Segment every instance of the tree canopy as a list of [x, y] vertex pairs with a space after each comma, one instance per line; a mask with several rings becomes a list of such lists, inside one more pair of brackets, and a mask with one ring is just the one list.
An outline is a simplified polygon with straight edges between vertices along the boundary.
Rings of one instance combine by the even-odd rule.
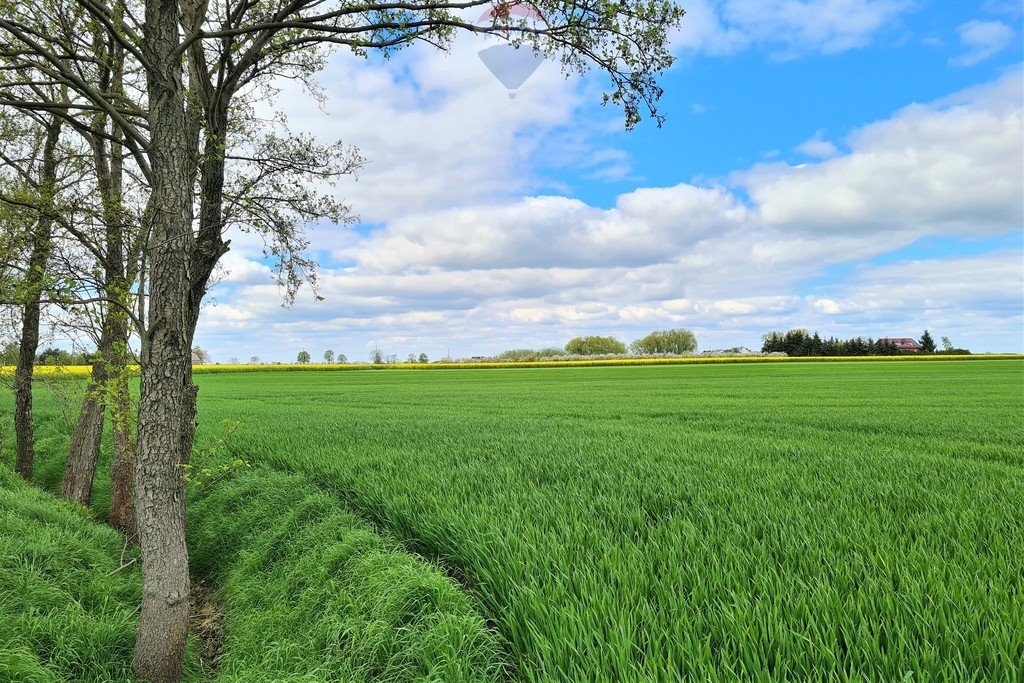
[[633, 342], [630, 350], [639, 355], [669, 354], [680, 355], [691, 353], [697, 349], [697, 339], [693, 332], [684, 328], [655, 331], [644, 337]]
[[569, 341], [566, 345], [566, 350], [569, 354], [576, 355], [590, 355], [623, 354], [627, 353], [627, 348], [625, 344], [614, 337], [608, 336], [588, 336], [584, 337], [577, 337]]

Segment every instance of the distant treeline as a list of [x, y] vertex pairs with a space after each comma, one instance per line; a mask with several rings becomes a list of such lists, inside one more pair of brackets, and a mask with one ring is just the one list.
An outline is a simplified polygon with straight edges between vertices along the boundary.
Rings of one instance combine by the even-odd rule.
[[844, 340], [835, 337], [823, 338], [815, 331], [812, 335], [805, 329], [794, 329], [787, 332], [770, 332], [762, 336], [763, 344], [761, 349], [763, 353], [784, 353], [788, 356], [800, 357], [815, 356], [890, 356], [910, 353], [925, 354], [936, 353], [962, 355], [970, 354], [970, 350], [954, 348], [947, 338], [943, 337], [943, 350], [937, 351], [930, 333], [926, 330], [918, 342], [922, 348], [918, 350], [906, 350], [898, 348], [890, 339], [877, 339], [858, 337]]
[[[58, 348], [47, 348], [36, 354], [35, 361], [37, 365], [55, 366], [60, 365], [89, 365], [94, 361], [95, 352], [87, 353], [74, 353]], [[19, 349], [17, 345], [12, 343], [0, 348], [0, 366], [17, 364]]]

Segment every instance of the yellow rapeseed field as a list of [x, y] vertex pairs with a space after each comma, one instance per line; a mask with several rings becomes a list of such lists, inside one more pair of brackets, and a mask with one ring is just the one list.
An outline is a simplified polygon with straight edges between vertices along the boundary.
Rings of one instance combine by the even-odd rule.
[[[368, 363], [336, 364], [265, 364], [257, 365], [245, 364], [199, 365], [192, 367], [195, 374], [242, 372], [334, 371], [377, 370], [503, 369], [513, 368], [577, 367], [743, 363], [828, 362], [896, 362], [919, 361], [996, 360], [1004, 360], [1024, 357], [1019, 354], [988, 354], [984, 355], [918, 355], [818, 357], [750, 356], [687, 357], [667, 358], [633, 358], [586, 360], [531, 361], [527, 362], [458, 362], [421, 364], [415, 363], [374, 364]], [[35, 375], [44, 378], [84, 378], [90, 376], [91, 366], [36, 366]], [[11, 377], [14, 372], [13, 366], [0, 366], [0, 377]]]

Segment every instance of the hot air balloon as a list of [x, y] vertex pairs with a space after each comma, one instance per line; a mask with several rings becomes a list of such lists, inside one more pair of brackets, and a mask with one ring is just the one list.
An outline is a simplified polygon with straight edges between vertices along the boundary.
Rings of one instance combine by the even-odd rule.
[[479, 51], [478, 55], [488, 69], [509, 91], [508, 95], [510, 99], [515, 99], [518, 90], [527, 79], [531, 76], [544, 60], [544, 55], [528, 46], [514, 46], [510, 44], [502, 44], [489, 47]]
[[[508, 42], [479, 50], [478, 55], [488, 69], [509, 91], [509, 99], [515, 99], [517, 91], [536, 70], [544, 60], [544, 54], [530, 46], [517, 46]], [[501, 2], [480, 16], [480, 21], [489, 20], [492, 26], [502, 23], [507, 24], [513, 16], [534, 24], [547, 23], [533, 6], [524, 2]]]

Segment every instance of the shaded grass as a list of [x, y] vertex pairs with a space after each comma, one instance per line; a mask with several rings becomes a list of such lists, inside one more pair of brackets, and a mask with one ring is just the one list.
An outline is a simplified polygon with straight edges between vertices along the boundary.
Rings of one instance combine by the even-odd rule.
[[142, 593], [138, 571], [127, 570], [111, 574], [118, 568], [124, 540], [119, 534], [90, 520], [82, 511], [24, 483], [6, 468], [0, 471], [0, 681], [34, 682], [71, 681], [103, 682], [129, 679], [136, 626], [133, 614]]
[[337, 499], [315, 489], [298, 476], [254, 470], [216, 485], [209, 493], [191, 503], [189, 510], [189, 542], [194, 575], [221, 586], [219, 594], [226, 606], [224, 651], [216, 681], [440, 681], [451, 682], [496, 680], [499, 674], [497, 641], [467, 598], [450, 579], [402, 550], [397, 543], [375, 532], [368, 524], [342, 509]]

